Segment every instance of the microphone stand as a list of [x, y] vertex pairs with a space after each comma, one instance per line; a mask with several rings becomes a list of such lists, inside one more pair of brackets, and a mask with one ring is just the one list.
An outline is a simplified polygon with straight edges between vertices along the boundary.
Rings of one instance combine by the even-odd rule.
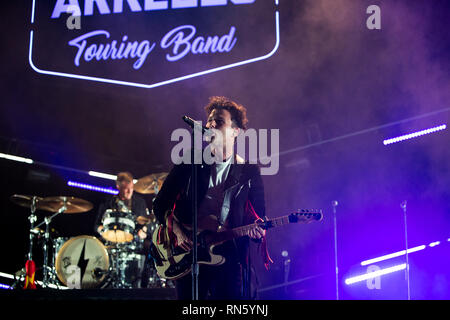
[[[197, 168], [195, 164], [195, 140], [197, 129], [198, 129], [195, 124], [192, 128], [193, 135], [192, 138], [191, 165], [191, 193], [192, 199], [191, 204], [191, 208], [193, 216], [193, 234], [192, 265], [192, 298], [194, 301], [198, 300], [198, 279], [199, 275], [198, 254], [198, 250], [197, 245], [198, 241], [197, 237], [198, 225], [198, 215], [197, 192]], [[202, 133], [202, 129], [198, 130]]]
[[408, 300], [411, 300], [410, 289], [410, 276], [409, 261], [408, 248], [407, 229], [407, 201], [405, 200], [400, 205], [403, 211], [404, 215], [404, 219], [405, 237], [405, 246], [406, 266], [406, 274], [405, 274], [407, 285], [407, 296]]
[[336, 300], [339, 300], [339, 292], [338, 273], [338, 265], [337, 246], [337, 231], [336, 212], [336, 207], [338, 206], [338, 202], [335, 200], [333, 201], [332, 202], [333, 211], [334, 223], [334, 248], [335, 268], [335, 276], [336, 296]]
[[[198, 300], [198, 279], [199, 275], [198, 254], [198, 241], [197, 237], [198, 227], [198, 215], [197, 192], [197, 168], [195, 164], [195, 149], [196, 133], [201, 132], [201, 142], [203, 142], [203, 133], [207, 129], [187, 116], [183, 116], [182, 120], [189, 124], [192, 128], [193, 137], [191, 147], [191, 181], [190, 185], [192, 198], [191, 207], [192, 212], [193, 216], [193, 234], [192, 265], [192, 294], [193, 300]], [[200, 142], [200, 152], [201, 150], [201, 144]]]

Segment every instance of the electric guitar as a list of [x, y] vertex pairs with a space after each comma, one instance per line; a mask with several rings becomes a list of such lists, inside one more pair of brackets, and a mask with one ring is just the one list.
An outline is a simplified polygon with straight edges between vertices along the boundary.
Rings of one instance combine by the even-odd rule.
[[[288, 215], [264, 221], [258, 221], [252, 224], [247, 225], [231, 229], [221, 228], [217, 228], [218, 225], [216, 216], [207, 216], [210, 218], [209, 223], [199, 223], [199, 231], [197, 235], [198, 242], [197, 259], [199, 264], [216, 265], [221, 265], [226, 261], [223, 256], [213, 253], [214, 247], [228, 240], [245, 236], [257, 225], [263, 229], [267, 229], [280, 226], [291, 223], [309, 223], [315, 221], [321, 221], [323, 217], [322, 210], [310, 210], [304, 209]], [[155, 261], [155, 265], [158, 275], [162, 278], [173, 280], [181, 278], [190, 272], [192, 267], [192, 250], [187, 251], [173, 244], [170, 240], [166, 227], [161, 225], [153, 233], [152, 240], [153, 244], [151, 253]], [[201, 230], [201, 225], [207, 225], [207, 229]], [[216, 227], [212, 228], [215, 223]]]

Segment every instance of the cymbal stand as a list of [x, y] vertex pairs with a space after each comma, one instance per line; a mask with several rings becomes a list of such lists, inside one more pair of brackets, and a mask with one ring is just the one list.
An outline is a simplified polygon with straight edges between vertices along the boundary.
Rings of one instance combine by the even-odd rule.
[[37, 218], [36, 214], [35, 216], [36, 207], [36, 203], [37, 197], [35, 196], [33, 196], [31, 206], [31, 213], [28, 219], [30, 222], [30, 228], [29, 241], [29, 245], [28, 260], [32, 260], [33, 256], [33, 250], [34, 231], [33, 233], [34, 227], [34, 223], [36, 222]]
[[[37, 197], [33, 195], [30, 208], [31, 213], [28, 219], [30, 222], [29, 245], [29, 249], [24, 269], [26, 274], [25, 279], [24, 289], [36, 289], [34, 282], [35, 268], [35, 264], [33, 260], [33, 246], [35, 230], [34, 223], [36, 222], [37, 218], [35, 214]], [[16, 287], [18, 281], [22, 279], [19, 277], [12, 286]]]
[[155, 179], [154, 182], [154, 192], [155, 196], [158, 194], [159, 190], [158, 179]]
[[49, 229], [50, 224], [53, 218], [67, 210], [66, 203], [68, 198], [64, 197], [64, 203], [63, 205], [56, 213], [49, 217], [45, 217], [43, 222], [40, 223], [37, 227], [45, 223], [46, 227], [45, 230], [44, 239], [43, 252], [44, 250], [43, 273], [43, 287], [48, 287], [49, 281], [49, 273], [51, 278], [52, 282], [56, 282], [56, 279], [53, 268], [48, 267], [48, 245], [50, 236]]

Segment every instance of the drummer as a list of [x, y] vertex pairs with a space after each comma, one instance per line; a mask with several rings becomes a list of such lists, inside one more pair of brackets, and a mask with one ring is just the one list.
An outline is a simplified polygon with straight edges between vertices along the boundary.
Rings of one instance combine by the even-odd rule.
[[[134, 194], [133, 191], [134, 186], [132, 173], [127, 172], [121, 172], [117, 174], [116, 186], [120, 193], [109, 198], [99, 206], [98, 214], [95, 223], [95, 231], [101, 235], [103, 229], [102, 220], [104, 214], [107, 209], [111, 209], [130, 212], [134, 214], [136, 218], [139, 216], [148, 216], [148, 211], [146, 203], [144, 199]], [[145, 225], [137, 231], [137, 234], [140, 239], [145, 239], [147, 236], [147, 228]], [[137, 228], [139, 228], [140, 224], [137, 224]]]

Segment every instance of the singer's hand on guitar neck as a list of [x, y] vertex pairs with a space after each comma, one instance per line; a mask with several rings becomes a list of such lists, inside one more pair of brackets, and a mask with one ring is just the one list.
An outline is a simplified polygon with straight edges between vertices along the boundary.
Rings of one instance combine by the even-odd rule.
[[258, 222], [262, 222], [263, 220], [260, 218], [255, 221], [255, 227], [249, 230], [248, 235], [251, 238], [256, 239], [260, 239], [265, 236], [266, 230], [263, 229], [257, 225]]
[[181, 228], [179, 224], [176, 220], [173, 220], [173, 225], [172, 223], [173, 229], [173, 233], [175, 234], [177, 241], [177, 245], [183, 249], [188, 251], [192, 249], [193, 242], [191, 240], [184, 232]]

